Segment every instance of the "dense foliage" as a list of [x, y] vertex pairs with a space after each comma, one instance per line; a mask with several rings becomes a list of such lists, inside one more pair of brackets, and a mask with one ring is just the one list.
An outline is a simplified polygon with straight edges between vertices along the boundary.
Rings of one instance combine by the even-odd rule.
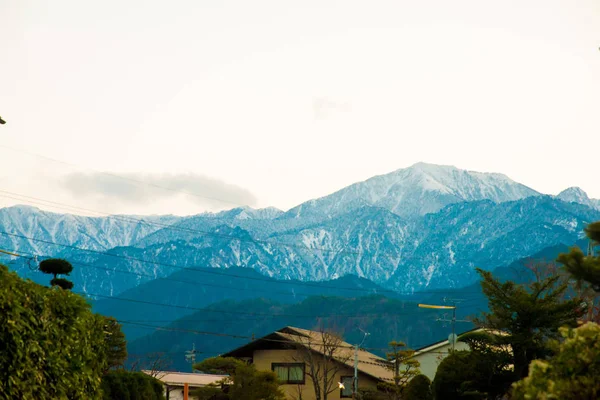
[[588, 323], [576, 329], [562, 328], [561, 333], [564, 339], [563, 343], [555, 342], [556, 354], [547, 361], [537, 360], [531, 363], [528, 377], [516, 384], [513, 396], [515, 400], [528, 399], [569, 400], [596, 399], [600, 398], [600, 343], [600, 326], [594, 323]]
[[107, 354], [107, 361], [106, 370], [119, 368], [123, 366], [127, 358], [126, 342], [124, 333], [122, 331], [121, 326], [113, 317], [105, 317], [104, 322], [103, 331], [105, 335], [105, 343]]
[[407, 384], [404, 394], [403, 400], [433, 400], [433, 396], [431, 388], [431, 380], [426, 376], [421, 374], [416, 376]]
[[68, 291], [55, 288], [48, 288], [20, 278], [4, 266], [0, 266], [0, 341], [2, 348], [0, 355], [0, 398], [21, 399], [101, 399], [100, 385], [102, 372], [106, 366], [106, 350], [103, 330], [104, 318], [91, 312], [90, 307], [84, 299]]
[[283, 393], [280, 389], [276, 374], [271, 371], [260, 371], [256, 370], [255, 366], [233, 358], [214, 357], [203, 361], [194, 365], [194, 369], [202, 372], [217, 373], [230, 376], [217, 385], [199, 388], [193, 391], [193, 395], [197, 397], [201, 400], [225, 399], [236, 400], [281, 400], [285, 399]]
[[560, 255], [558, 261], [565, 265], [566, 269], [578, 280], [587, 282], [598, 292], [600, 292], [600, 256], [597, 256], [593, 250], [600, 245], [600, 221], [590, 224], [585, 230], [586, 234], [590, 241], [589, 255], [585, 255], [578, 247], [571, 249], [570, 253]]
[[[600, 398], [600, 383], [597, 378], [600, 373], [600, 328], [597, 324], [588, 322], [576, 329], [571, 329], [567, 327], [561, 328], [562, 341], [555, 340], [550, 343], [554, 352], [553, 356], [547, 360], [534, 360], [529, 367], [529, 375], [521, 381], [516, 383], [513, 397], [518, 400], [523, 399], [563, 399], [568, 400]], [[587, 256], [578, 248], [573, 248], [569, 253], [561, 254], [557, 260], [564, 265], [567, 272], [571, 274], [579, 283], [591, 286], [596, 292], [600, 292], [600, 258], [597, 254], [596, 247], [600, 245], [600, 222], [596, 222], [589, 225], [585, 230], [587, 236], [590, 240]], [[593, 308], [595, 299], [592, 295], [589, 302]]]
[[[371, 296], [350, 298], [315, 296], [296, 304], [285, 304], [265, 299], [258, 299], [238, 301], [227, 301], [208, 306], [208, 310], [214, 309], [227, 312], [211, 313], [207, 321], [206, 311], [199, 311], [172, 324], [170, 328], [183, 331], [200, 330], [237, 335], [261, 337], [288, 325], [311, 329], [322, 324], [317, 316], [330, 315], [328, 322], [344, 333], [344, 340], [350, 343], [360, 343], [364, 335], [357, 326], [371, 333], [364, 345], [371, 348], [386, 349], [390, 341], [399, 338], [415, 347], [420, 347], [447, 337], [447, 329], [434, 320], [440, 315], [433, 310], [419, 309], [415, 303], [379, 296]], [[190, 349], [198, 337], [192, 332], [177, 332], [168, 330], [158, 332], [129, 342], [128, 351], [134, 354], [146, 354], [160, 351], [164, 352], [171, 362], [173, 368], [183, 370], [189, 367], [184, 358], [176, 355]], [[198, 350], [219, 353], [224, 353], [247, 342], [243, 339], [215, 336], [205, 336]], [[231, 314], [264, 314], [266, 311], [274, 317], [260, 317], [231, 319]], [[348, 319], [343, 314], [362, 315], [364, 317]], [[386, 356], [382, 350], [373, 350], [377, 355]], [[303, 317], [307, 315], [315, 315], [314, 319]], [[467, 310], [458, 316], [465, 317]], [[279, 313], [284, 316], [276, 317]], [[467, 330], [469, 325], [465, 324]]]
[[112, 371], [103, 376], [101, 385], [103, 394], [102, 400], [164, 400], [163, 390], [163, 386], [160, 381], [142, 372], [134, 372], [119, 370], [117, 371]]
[[481, 375], [477, 368], [477, 360], [473, 353], [464, 349], [463, 351], [455, 351], [442, 360], [437, 369], [436, 375], [432, 384], [432, 391], [435, 399], [453, 400], [472, 399], [478, 399], [485, 398], [474, 387]]

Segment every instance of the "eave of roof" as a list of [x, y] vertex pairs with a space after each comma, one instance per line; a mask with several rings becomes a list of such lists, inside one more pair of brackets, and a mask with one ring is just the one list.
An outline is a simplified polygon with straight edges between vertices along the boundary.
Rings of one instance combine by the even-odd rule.
[[[304, 329], [287, 326], [281, 329], [247, 344], [221, 355], [224, 357], [235, 357], [241, 353], [257, 347], [256, 344], [261, 341], [267, 343], [270, 341], [274, 343], [285, 342], [295, 346], [301, 345], [307, 347], [301, 340], [293, 340], [294, 336], [306, 338], [311, 338], [321, 333]], [[358, 371], [377, 380], [384, 381], [393, 381], [393, 374], [385, 365], [386, 360], [364, 350], [359, 350], [359, 360]], [[350, 368], [354, 368], [354, 356], [350, 360], [346, 361], [338, 359], [336, 361]], [[364, 365], [369, 365], [377, 367], [382, 376], [377, 376], [377, 372], [365, 369]], [[350, 344], [342, 341], [339, 345], [350, 350], [354, 347]], [[319, 354], [323, 354], [315, 348], [311, 346], [311, 351]], [[389, 374], [389, 377], [384, 376]]]

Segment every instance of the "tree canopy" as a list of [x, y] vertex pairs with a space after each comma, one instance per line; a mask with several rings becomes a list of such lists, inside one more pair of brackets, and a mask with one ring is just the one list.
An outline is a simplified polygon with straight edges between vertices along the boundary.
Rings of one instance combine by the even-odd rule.
[[407, 385], [404, 394], [403, 400], [433, 400], [433, 396], [431, 388], [431, 381], [427, 376], [420, 374], [411, 379]]
[[553, 342], [556, 354], [548, 360], [536, 360], [531, 363], [528, 377], [514, 385], [513, 399], [517, 400], [534, 399], [552, 399], [569, 400], [596, 399], [600, 398], [600, 351], [600, 325], [589, 322], [576, 329], [561, 328], [562, 342], [557, 341]]
[[406, 344], [399, 341], [393, 341], [389, 343], [390, 350], [385, 354], [388, 362], [388, 368], [393, 372], [394, 382], [380, 382], [377, 386], [378, 390], [386, 394], [388, 399], [393, 400], [399, 400], [404, 398], [403, 395], [408, 383], [415, 377], [420, 374], [420, 362], [413, 358], [414, 350], [406, 349]]
[[50, 282], [52, 286], [57, 286], [63, 288], [61, 289], [69, 290], [73, 288], [73, 283], [65, 278], [57, 277], [57, 275], [68, 275], [72, 272], [73, 268], [71, 263], [64, 259], [52, 258], [41, 261], [39, 266], [39, 270], [44, 273], [53, 275], [53, 278]]
[[219, 385], [215, 385], [199, 388], [193, 391], [193, 395], [197, 397], [201, 400], [223, 399], [240, 400], [281, 400], [285, 399], [283, 393], [279, 387], [279, 383], [277, 379], [277, 375], [271, 371], [259, 371], [252, 365], [234, 358], [214, 357], [205, 360], [193, 366], [195, 370], [211, 373], [215, 373], [229, 375], [229, 378], [225, 378]]
[[107, 361], [106, 370], [119, 368], [123, 366], [127, 358], [127, 353], [125, 336], [122, 331], [121, 326], [117, 321], [117, 320], [111, 317], [104, 317], [104, 323], [103, 330], [105, 337], [105, 343], [107, 354]]
[[102, 372], [106, 369], [107, 360], [104, 332], [104, 318], [91, 312], [90, 305], [81, 297], [66, 290], [51, 289], [20, 278], [4, 266], [0, 266], [0, 341], [2, 348], [0, 355], [0, 398], [81, 399], [101, 399], [100, 385]]
[[119, 370], [117, 371], [111, 371], [103, 376], [101, 385], [103, 394], [102, 400], [164, 400], [162, 383], [156, 379], [144, 373]]
[[590, 241], [589, 255], [585, 255], [579, 248], [575, 247], [568, 253], [559, 255], [558, 261], [564, 265], [567, 271], [571, 273], [574, 278], [578, 280], [588, 282], [596, 292], [600, 292], [600, 256], [596, 255], [594, 249], [600, 245], [600, 221], [591, 224], [586, 227], [585, 232]]
[[482, 278], [481, 284], [484, 294], [488, 297], [489, 311], [475, 321], [481, 326], [488, 329], [488, 334], [493, 340], [494, 346], [507, 346], [511, 350], [515, 381], [527, 375], [527, 367], [533, 359], [544, 357], [548, 355], [547, 340], [559, 337], [559, 328], [563, 326], [576, 326], [578, 317], [582, 316], [581, 300], [577, 298], [564, 299], [564, 295], [568, 288], [568, 283], [563, 281], [560, 276], [552, 276], [527, 284], [517, 284], [511, 281], [501, 282], [493, 276], [491, 272], [477, 269]]

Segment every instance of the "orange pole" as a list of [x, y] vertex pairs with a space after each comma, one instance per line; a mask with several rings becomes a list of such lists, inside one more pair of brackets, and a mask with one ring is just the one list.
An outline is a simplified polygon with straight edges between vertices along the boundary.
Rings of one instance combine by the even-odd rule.
[[189, 400], [189, 387], [188, 383], [184, 383], [184, 388], [183, 392], [184, 400]]

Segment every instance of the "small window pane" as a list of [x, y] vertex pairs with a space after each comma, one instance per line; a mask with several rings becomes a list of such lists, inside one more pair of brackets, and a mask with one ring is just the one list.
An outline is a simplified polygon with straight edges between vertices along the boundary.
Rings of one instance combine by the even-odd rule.
[[284, 382], [286, 382], [288, 379], [288, 368], [284, 366], [275, 366], [274, 368], [274, 372], [277, 374], [279, 381]]
[[342, 384], [344, 385], [344, 389], [342, 389], [341, 394], [343, 396], [351, 397], [353, 392], [353, 377], [342, 377]]
[[303, 380], [303, 368], [300, 366], [291, 366], [289, 370], [289, 381], [298, 382], [304, 381]]

